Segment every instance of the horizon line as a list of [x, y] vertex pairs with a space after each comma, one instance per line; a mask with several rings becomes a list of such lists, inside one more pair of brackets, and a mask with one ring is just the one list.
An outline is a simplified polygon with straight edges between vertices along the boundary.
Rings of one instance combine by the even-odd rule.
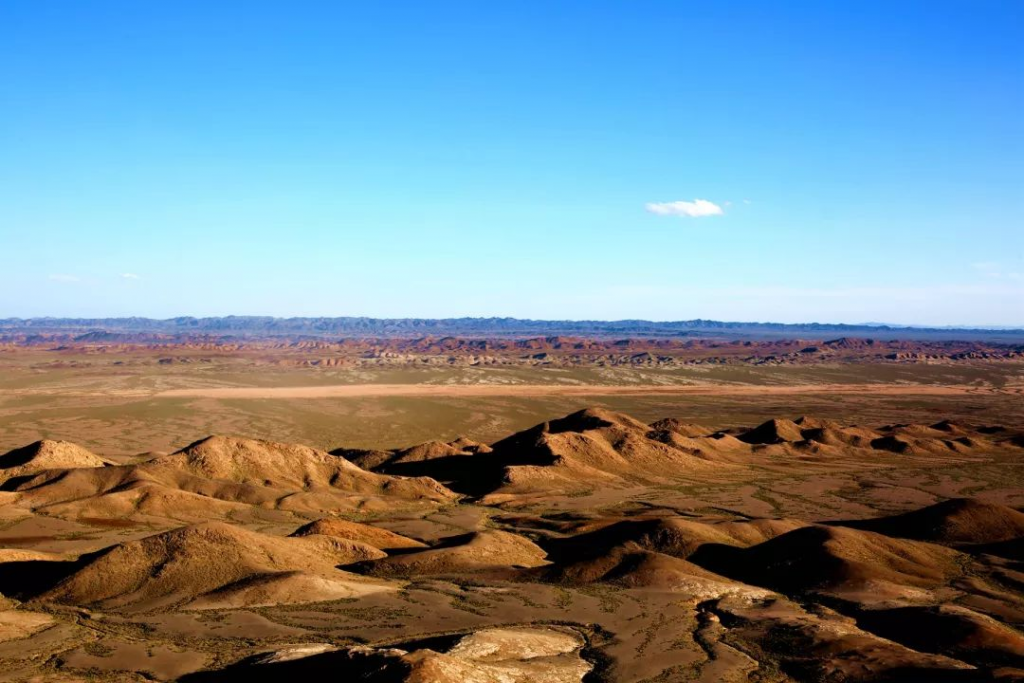
[[809, 327], [821, 327], [862, 329], [955, 332], [981, 331], [986, 332], [1024, 332], [1024, 325], [968, 325], [962, 324], [918, 325], [882, 322], [828, 322], [816, 321], [792, 322], [726, 320], [707, 318], [657, 320], [640, 318], [600, 319], [594, 318], [579, 319], [563, 318], [521, 318], [513, 316], [475, 316], [427, 317], [404, 316], [400, 317], [383, 317], [360, 315], [285, 316], [249, 314], [230, 314], [205, 316], [183, 315], [165, 317], [135, 316], [56, 316], [8, 317], [0, 318], [0, 325], [50, 322], [54, 323], [91, 325], [134, 321], [141, 323], [173, 324], [182, 321], [215, 321], [234, 320], [299, 322], [304, 321], [339, 322], [344, 321], [425, 323], [490, 322], [555, 325], [619, 325], [686, 326], [698, 328], [702, 325], [739, 327], [745, 326], [794, 328]]

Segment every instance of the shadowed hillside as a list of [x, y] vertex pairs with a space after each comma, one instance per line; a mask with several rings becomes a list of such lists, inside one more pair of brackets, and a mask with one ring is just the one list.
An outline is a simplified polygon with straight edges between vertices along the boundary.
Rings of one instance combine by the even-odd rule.
[[[622, 412], [590, 407], [483, 444], [464, 438], [389, 449], [337, 449], [331, 453], [297, 444], [223, 436], [206, 437], [170, 454], [147, 453], [116, 463], [69, 442], [40, 441], [0, 457], [0, 665], [35, 675], [59, 664], [59, 670], [114, 681], [137, 670], [158, 681], [275, 680], [289, 676], [417, 683], [676, 680], [839, 681], [1024, 681], [1024, 514], [1020, 510], [1021, 431], [1011, 428], [944, 421], [866, 426], [804, 416], [721, 430], [675, 417], [646, 423]], [[978, 484], [991, 466], [1004, 479]], [[943, 494], [978, 489], [976, 497]]]

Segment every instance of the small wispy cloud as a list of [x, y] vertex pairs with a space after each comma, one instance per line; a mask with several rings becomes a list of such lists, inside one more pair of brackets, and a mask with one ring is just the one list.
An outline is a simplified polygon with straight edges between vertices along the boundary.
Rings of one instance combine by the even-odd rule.
[[134, 273], [124, 273], [120, 275], [122, 279], [131, 280], [138, 280], [142, 278], [139, 275]]
[[722, 207], [710, 201], [702, 199], [695, 199], [691, 201], [678, 201], [658, 203], [648, 203], [644, 206], [648, 212], [658, 215], [688, 217], [703, 217], [723, 214]]
[[747, 199], [743, 199], [742, 202], [747, 205], [751, 204], [752, 203], [751, 200]]
[[971, 264], [974, 269], [987, 278], [1017, 281], [1024, 280], [1024, 273], [1017, 272], [1006, 268], [1001, 263], [992, 261], [986, 262], [978, 262]]
[[50, 281], [66, 283], [72, 283], [81, 281], [79, 277], [71, 274], [51, 274], [47, 277]]

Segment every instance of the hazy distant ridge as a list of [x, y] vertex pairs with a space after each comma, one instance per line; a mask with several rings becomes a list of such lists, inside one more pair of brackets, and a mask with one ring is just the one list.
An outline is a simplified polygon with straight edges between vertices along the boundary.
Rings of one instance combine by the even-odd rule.
[[643, 320], [600, 321], [596, 320], [536, 320], [509, 318], [451, 318], [447, 319], [342, 317], [308, 317], [280, 318], [260, 316], [228, 316], [207, 318], [179, 317], [162, 320], [136, 317], [124, 318], [16, 318], [0, 319], [0, 331], [30, 333], [99, 331], [171, 334], [207, 334], [219, 336], [258, 337], [325, 337], [334, 336], [379, 337], [411, 337], [428, 335], [477, 336], [518, 336], [543, 335], [704, 337], [713, 336], [736, 337], [746, 336], [761, 337], [791, 336], [812, 333], [885, 337], [971, 338], [976, 337], [1014, 339], [1024, 337], [1024, 329], [989, 329], [904, 327], [884, 325], [809, 323], [793, 324], [715, 321], [703, 319], [659, 322]]

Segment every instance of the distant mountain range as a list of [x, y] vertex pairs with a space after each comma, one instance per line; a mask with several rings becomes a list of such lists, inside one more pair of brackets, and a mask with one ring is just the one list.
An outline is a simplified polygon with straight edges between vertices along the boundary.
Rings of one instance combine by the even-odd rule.
[[781, 323], [729, 322], [703, 319], [661, 322], [642, 320], [537, 320], [510, 318], [452, 318], [446, 319], [342, 317], [306, 317], [282, 318], [259, 316], [177, 317], [163, 320], [137, 317], [121, 318], [0, 318], [0, 333], [20, 335], [104, 333], [170, 335], [201, 335], [222, 338], [332, 338], [343, 337], [412, 338], [425, 336], [514, 337], [566, 335], [598, 338], [603, 337], [788, 338], [798, 337], [853, 336], [887, 339], [966, 339], [1018, 341], [1024, 338], [1024, 329], [988, 328], [935, 328], [866, 324]]

